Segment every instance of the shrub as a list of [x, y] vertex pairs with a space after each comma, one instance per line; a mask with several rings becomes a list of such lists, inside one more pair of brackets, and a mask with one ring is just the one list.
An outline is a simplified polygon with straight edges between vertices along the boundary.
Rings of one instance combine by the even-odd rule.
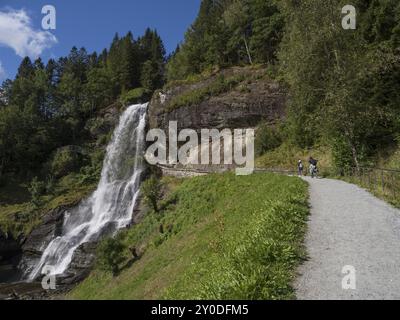
[[159, 179], [158, 180], [155, 176], [151, 176], [149, 179], [144, 182], [142, 186], [142, 190], [145, 201], [148, 206], [152, 208], [155, 212], [159, 212], [159, 208], [158, 203], [161, 198], [161, 191], [162, 185]]
[[85, 185], [96, 183], [99, 181], [103, 165], [103, 163], [105, 155], [105, 150], [101, 148], [91, 152], [89, 155], [90, 160], [90, 164], [86, 166], [81, 168], [80, 173], [80, 182]]
[[124, 249], [125, 248], [121, 241], [115, 238], [107, 238], [100, 243], [97, 249], [97, 263], [100, 269], [107, 272], [112, 272], [113, 276], [117, 276], [120, 270], [120, 264], [125, 261]]
[[54, 177], [50, 175], [50, 176], [47, 177], [45, 184], [45, 188], [46, 194], [54, 194], [56, 185]]
[[272, 150], [278, 147], [282, 144], [282, 138], [279, 132], [280, 131], [276, 126], [272, 126], [266, 123], [261, 125], [258, 129], [255, 140], [255, 151], [257, 156], [260, 156], [267, 152]]
[[44, 182], [41, 181], [40, 182], [36, 176], [31, 182], [29, 188], [28, 188], [31, 195], [31, 203], [35, 206], [37, 207], [40, 206], [41, 200], [40, 202], [40, 197], [45, 193], [46, 187]]
[[97, 145], [102, 146], [104, 146], [108, 144], [110, 140], [110, 135], [102, 134], [104, 135], [100, 135], [97, 140]]
[[[352, 153], [352, 151], [348, 143], [343, 138], [339, 137], [335, 137], [332, 141], [332, 149], [333, 161], [334, 167], [338, 169], [342, 173], [347, 172], [356, 166]], [[358, 162], [362, 165], [370, 165], [368, 158], [368, 150], [362, 145], [358, 146], [358, 153], [357, 158]]]
[[150, 91], [144, 88], [138, 88], [131, 90], [121, 95], [120, 100], [121, 103], [126, 106], [129, 105], [141, 103], [150, 99], [151, 93]]
[[108, 126], [104, 118], [91, 118], [86, 122], [85, 129], [86, 130], [90, 133], [91, 136], [96, 137], [107, 132], [108, 132]]
[[60, 178], [68, 174], [77, 170], [81, 167], [82, 161], [82, 155], [71, 147], [67, 147], [57, 150], [51, 163], [51, 172], [56, 178]]

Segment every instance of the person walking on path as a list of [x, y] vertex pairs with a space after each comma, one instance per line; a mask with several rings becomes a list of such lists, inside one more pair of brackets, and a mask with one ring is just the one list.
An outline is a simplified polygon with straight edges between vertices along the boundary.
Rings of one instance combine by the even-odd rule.
[[302, 161], [303, 160], [299, 160], [298, 163], [298, 173], [299, 177], [303, 176], [303, 172], [304, 168]]
[[317, 168], [318, 161], [319, 160], [317, 160], [312, 157], [309, 158], [310, 170], [310, 174], [312, 178], [317, 177], [318, 171], [318, 166]]

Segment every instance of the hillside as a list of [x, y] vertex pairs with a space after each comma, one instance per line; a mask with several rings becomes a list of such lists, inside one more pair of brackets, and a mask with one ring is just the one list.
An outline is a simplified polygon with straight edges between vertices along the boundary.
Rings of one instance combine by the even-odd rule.
[[[241, 178], [227, 173], [178, 180], [161, 175], [160, 168], [144, 162], [145, 136], [149, 129], [167, 129], [170, 121], [178, 121], [178, 129], [194, 129], [199, 135], [202, 129], [255, 129], [256, 168], [294, 170], [300, 158], [306, 164], [310, 156], [319, 160], [320, 176], [347, 180], [356, 183], [395, 205], [399, 205], [400, 173], [377, 168], [400, 169], [400, 49], [400, 4], [394, 0], [353, 0], [357, 11], [357, 29], [343, 29], [341, 12], [343, 0], [280, 1], [276, 0], [202, 0], [197, 17], [176, 49], [168, 55], [158, 31], [148, 29], [138, 38], [128, 31], [125, 36], [116, 35], [106, 50], [92, 53], [73, 47], [67, 56], [48, 60], [23, 58], [15, 78], [4, 82], [0, 88], [0, 268], [8, 269], [4, 281], [14, 281], [8, 270], [21, 272], [37, 270], [47, 261], [60, 261], [50, 245], [62, 238], [69, 250], [58, 282], [75, 287], [66, 297], [72, 299], [291, 299], [296, 297], [292, 286], [295, 269], [304, 257], [303, 242], [309, 208], [307, 184], [298, 178], [263, 173]], [[132, 107], [144, 108], [140, 119], [118, 121]], [[121, 135], [120, 144], [111, 149], [113, 132]], [[79, 246], [74, 247], [77, 237], [72, 231], [79, 230]], [[221, 164], [217, 173], [233, 166]], [[71, 220], [72, 228], [66, 227], [65, 220]], [[104, 176], [104, 185], [99, 185], [100, 175]]]
[[[86, 280], [70, 293], [69, 298], [78, 299], [276, 299], [289, 299], [295, 296], [291, 285], [296, 267], [303, 257], [302, 244], [308, 212], [308, 195], [306, 183], [299, 179], [269, 174], [261, 174], [245, 177], [238, 177], [231, 174], [224, 174], [181, 180], [167, 178], [163, 180], [168, 191], [164, 198], [162, 212], [149, 212], [141, 223], [122, 233], [116, 238], [123, 246], [123, 259], [120, 263], [122, 271], [115, 277], [96, 268]], [[133, 260], [128, 248], [135, 247], [140, 258]]]
[[100, 53], [94, 52], [88, 53], [86, 49], [73, 47], [67, 56], [45, 62], [39, 57], [33, 61], [28, 57], [23, 58], [14, 80], [7, 80], [1, 85], [0, 114], [0, 227], [1, 242], [0, 251], [0, 264], [17, 265], [20, 258], [21, 248], [36, 229], [41, 226], [47, 226], [39, 237], [36, 233], [35, 250], [51, 238], [54, 228], [62, 219], [61, 213], [76, 206], [96, 189], [99, 179], [107, 146], [121, 114], [128, 105], [149, 99], [155, 89], [162, 86], [165, 60], [165, 50], [161, 39], [155, 30], [146, 29], [145, 34], [135, 39], [130, 31], [123, 38], [116, 34], [109, 47]]
[[98, 111], [86, 120], [85, 130], [87, 135], [79, 145], [71, 145], [59, 148], [52, 155], [50, 163], [43, 164], [55, 175], [51, 175], [44, 181], [37, 180], [35, 186], [29, 181], [13, 178], [10, 174], [8, 179], [0, 187], [0, 229], [17, 239], [22, 235], [27, 236], [32, 229], [39, 224], [44, 215], [60, 206], [69, 207], [74, 206], [96, 188], [102, 166], [105, 150], [115, 126], [118, 122], [119, 116], [123, 106], [118, 103]]

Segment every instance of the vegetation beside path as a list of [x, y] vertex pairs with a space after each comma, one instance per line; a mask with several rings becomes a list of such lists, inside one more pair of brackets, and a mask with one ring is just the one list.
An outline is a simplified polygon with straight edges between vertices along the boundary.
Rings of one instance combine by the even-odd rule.
[[[308, 213], [308, 197], [307, 184], [301, 179], [266, 173], [242, 177], [229, 174], [213, 175], [180, 180], [164, 178], [164, 188], [168, 191], [161, 205], [158, 213], [149, 212], [142, 221], [131, 229], [121, 233], [116, 240], [119, 244], [123, 244], [123, 260], [118, 260], [120, 271], [116, 276], [97, 267], [88, 278], [70, 293], [69, 298], [76, 299], [287, 299], [295, 298], [291, 284], [294, 278], [294, 272], [304, 255], [302, 244], [305, 232]], [[132, 260], [132, 250], [138, 257]]]

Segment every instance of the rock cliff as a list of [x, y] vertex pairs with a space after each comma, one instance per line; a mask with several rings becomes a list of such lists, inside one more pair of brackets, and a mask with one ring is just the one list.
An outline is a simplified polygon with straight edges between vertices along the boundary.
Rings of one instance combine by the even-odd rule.
[[[205, 128], [214, 128], [218, 129], [231, 128], [247, 128], [254, 127], [261, 121], [273, 122], [285, 116], [286, 94], [279, 84], [269, 79], [264, 69], [232, 68], [215, 74], [207, 78], [194, 83], [179, 83], [155, 94], [152, 99], [149, 106], [149, 128], [159, 128], [167, 131], [169, 121], [178, 121], [178, 130], [187, 129], [199, 130]], [[201, 102], [171, 108], [171, 103], [180, 96], [200, 92], [211, 85], [219, 76], [228, 79], [235, 77], [241, 79], [228, 90], [215, 96], [205, 95]]]

